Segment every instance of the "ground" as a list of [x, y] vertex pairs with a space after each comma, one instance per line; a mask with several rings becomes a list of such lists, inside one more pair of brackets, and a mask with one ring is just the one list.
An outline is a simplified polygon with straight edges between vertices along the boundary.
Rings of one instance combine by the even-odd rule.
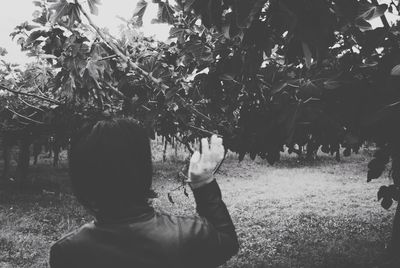
[[[375, 267], [382, 261], [387, 244], [390, 238], [392, 220], [395, 212], [394, 207], [387, 211], [380, 207], [376, 195], [379, 186], [390, 183], [387, 178], [366, 183], [367, 162], [370, 158], [371, 152], [365, 150], [360, 154], [345, 158], [339, 163], [329, 156], [321, 156], [316, 160], [311, 162], [285, 155], [280, 163], [271, 166], [261, 159], [254, 161], [248, 160], [238, 163], [236, 155], [230, 155], [223, 165], [217, 177], [223, 194], [223, 198], [230, 212], [237, 231], [240, 243], [240, 252], [223, 267]], [[64, 234], [92, 219], [77, 203], [68, 189], [68, 172], [65, 165], [57, 169], [52, 168], [42, 161], [38, 166], [32, 168], [30, 180], [35, 186], [28, 191], [24, 190], [0, 189], [0, 267], [47, 267], [49, 246]], [[167, 194], [179, 185], [175, 178], [177, 171], [182, 165], [182, 161], [172, 153], [164, 164], [157, 155], [154, 160], [154, 189], [160, 196], [153, 201], [155, 209], [178, 215], [192, 215], [195, 210], [193, 198], [188, 188], [189, 197], [185, 196], [182, 190], [170, 192], [174, 203], [168, 201]]]

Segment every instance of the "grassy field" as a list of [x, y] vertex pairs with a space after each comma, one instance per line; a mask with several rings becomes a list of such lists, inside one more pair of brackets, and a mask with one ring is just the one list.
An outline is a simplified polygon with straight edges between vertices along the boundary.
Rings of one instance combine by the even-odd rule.
[[[340, 163], [324, 155], [312, 162], [299, 161], [296, 157], [284, 156], [282, 161], [275, 166], [270, 166], [263, 160], [237, 162], [236, 156], [230, 156], [222, 167], [217, 177], [223, 193], [224, 200], [227, 205], [237, 229], [241, 247], [239, 254], [230, 260], [224, 267], [376, 267], [382, 260], [387, 242], [389, 241], [394, 208], [384, 211], [376, 200], [376, 194], [380, 185], [389, 183], [386, 178], [366, 184], [366, 163], [371, 155], [365, 152], [345, 159]], [[37, 186], [28, 191], [21, 191], [0, 189], [0, 267], [47, 267], [49, 246], [63, 235], [92, 218], [78, 205], [68, 189], [68, 176], [66, 165], [56, 170], [43, 163], [32, 168], [31, 181]], [[153, 201], [156, 209], [178, 215], [192, 215], [195, 209], [192, 195], [186, 197], [182, 191], [171, 192], [175, 204], [170, 203], [167, 198], [167, 193], [179, 185], [175, 178], [177, 170], [182, 166], [182, 161], [171, 157], [164, 163], [156, 156], [154, 167], [155, 171], [154, 186], [160, 197]], [[62, 190], [60, 194], [56, 193], [59, 185]]]

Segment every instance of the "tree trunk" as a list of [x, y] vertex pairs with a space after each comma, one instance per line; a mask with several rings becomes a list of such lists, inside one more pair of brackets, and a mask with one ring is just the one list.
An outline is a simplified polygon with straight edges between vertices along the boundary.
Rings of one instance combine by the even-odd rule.
[[18, 179], [21, 184], [26, 180], [28, 173], [29, 164], [30, 156], [30, 145], [29, 138], [27, 137], [23, 137], [20, 142], [20, 145], [18, 158], [17, 175]]
[[55, 167], [59, 167], [59, 156], [61, 149], [59, 145], [57, 143], [54, 147], [53, 165]]
[[8, 175], [10, 164], [10, 159], [11, 147], [5, 143], [3, 139], [3, 147], [2, 145], [3, 152], [2, 150], [4, 163], [3, 169], [3, 173], [2, 176], [3, 180], [6, 180]]
[[388, 254], [389, 252], [389, 259], [386, 267], [400, 267], [400, 201], [397, 205], [397, 207], [393, 223], [392, 232], [391, 242], [390, 244]]
[[167, 148], [168, 142], [165, 138], [164, 142], [163, 157], [163, 162], [165, 162], [167, 157], [166, 156], [167, 152]]

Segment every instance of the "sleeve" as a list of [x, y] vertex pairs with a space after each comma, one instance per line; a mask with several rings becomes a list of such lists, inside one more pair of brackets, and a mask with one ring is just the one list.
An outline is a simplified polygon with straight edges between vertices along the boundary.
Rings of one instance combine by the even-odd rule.
[[193, 190], [194, 195], [197, 207], [197, 212], [201, 217], [192, 223], [190, 227], [190, 236], [187, 240], [185, 255], [186, 263], [191, 265], [187, 267], [215, 267], [224, 263], [238, 252], [239, 246], [235, 229], [226, 206], [222, 200], [220, 188], [215, 180], [210, 183], [199, 188]]
[[64, 268], [68, 267], [68, 263], [66, 261], [64, 255], [63, 257], [62, 249], [61, 245], [58, 243], [54, 243], [50, 250], [50, 255], [49, 260], [50, 268]]

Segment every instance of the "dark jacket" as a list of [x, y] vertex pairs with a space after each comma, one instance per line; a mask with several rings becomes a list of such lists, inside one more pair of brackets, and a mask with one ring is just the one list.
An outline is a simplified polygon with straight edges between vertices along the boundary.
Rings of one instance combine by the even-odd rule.
[[88, 268], [93, 267], [99, 268], [104, 267], [112, 268], [133, 267], [141, 268], [156, 267], [175, 268], [215, 267], [224, 263], [238, 252], [238, 245], [236, 232], [227, 209], [221, 198], [221, 193], [217, 183], [214, 181], [193, 191], [197, 206], [197, 211], [200, 217], [180, 217], [157, 213], [151, 208], [147, 211], [136, 216], [115, 221], [99, 221], [82, 226], [79, 230], [65, 236], [52, 246], [50, 254], [50, 267], [55, 268], [67, 267], [72, 268], [84, 267]]

